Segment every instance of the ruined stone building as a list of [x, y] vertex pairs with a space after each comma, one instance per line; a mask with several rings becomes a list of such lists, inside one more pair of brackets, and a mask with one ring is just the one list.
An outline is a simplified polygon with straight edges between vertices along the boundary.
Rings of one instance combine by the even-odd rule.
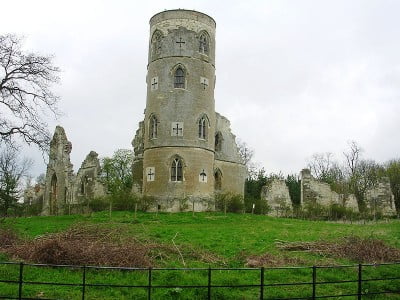
[[100, 172], [100, 166], [98, 156], [96, 152], [92, 151], [88, 154], [77, 174], [73, 173], [73, 166], [70, 160], [70, 155], [72, 148], [72, 144], [67, 138], [64, 130], [61, 126], [57, 126], [50, 144], [50, 148], [49, 161], [47, 167], [45, 183], [43, 194], [43, 206], [42, 213], [45, 215], [55, 215], [65, 213], [70, 206], [104, 194], [104, 188], [97, 178]]
[[270, 209], [269, 215], [276, 216], [280, 216], [287, 212], [292, 210], [292, 204], [288, 188], [284, 180], [275, 178], [267, 185], [262, 187], [261, 194], [261, 199], [267, 202]]
[[[332, 190], [329, 184], [325, 183], [313, 178], [309, 169], [303, 169], [301, 172], [301, 204], [319, 204], [324, 206], [328, 206], [332, 204], [337, 204], [342, 205], [355, 211], [359, 211], [359, 208], [356, 197], [352, 194], [346, 195], [339, 194]], [[380, 212], [386, 215], [392, 215], [396, 214], [394, 203], [394, 197], [391, 190], [388, 178], [382, 178], [376, 187], [368, 189], [365, 194], [365, 203], [371, 212]]]
[[216, 81], [215, 74], [215, 21], [207, 15], [199, 12], [187, 10], [169, 10], [154, 15], [150, 20], [150, 37], [148, 58], [147, 87], [147, 99], [144, 120], [140, 123], [133, 142], [135, 156], [133, 168], [135, 191], [147, 196], [152, 196], [158, 201], [151, 209], [159, 209], [167, 211], [176, 211], [190, 209], [198, 211], [214, 209], [213, 199], [216, 192], [230, 192], [243, 195], [246, 170], [240, 158], [234, 136], [230, 129], [230, 122], [223, 116], [215, 112], [214, 90]]

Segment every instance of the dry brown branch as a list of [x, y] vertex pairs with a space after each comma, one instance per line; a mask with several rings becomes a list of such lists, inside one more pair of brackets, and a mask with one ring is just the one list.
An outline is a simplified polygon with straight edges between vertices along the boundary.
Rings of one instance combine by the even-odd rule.
[[336, 241], [296, 242], [275, 241], [277, 249], [288, 251], [305, 251], [315, 253], [324, 256], [332, 256], [332, 257], [349, 259], [361, 263], [373, 263], [392, 262], [400, 260], [400, 250], [391, 246], [386, 245], [382, 240], [368, 238], [364, 239], [356, 236], [349, 236]]
[[186, 268], [186, 264], [181, 252], [177, 246], [176, 245], [174, 239], [177, 237], [178, 233], [177, 231], [173, 239], [172, 238], [172, 242], [175, 248], [179, 254], [181, 258], [183, 264]]

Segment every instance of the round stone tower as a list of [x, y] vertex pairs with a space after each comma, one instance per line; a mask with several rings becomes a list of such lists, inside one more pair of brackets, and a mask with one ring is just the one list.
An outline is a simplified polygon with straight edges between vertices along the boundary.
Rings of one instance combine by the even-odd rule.
[[175, 211], [179, 209], [185, 209], [182, 205], [194, 205], [186, 209], [204, 210], [208, 204], [207, 198], [212, 198], [214, 191], [214, 139], [216, 120], [214, 95], [215, 79], [215, 21], [207, 15], [199, 12], [187, 10], [169, 10], [154, 15], [150, 20], [150, 38], [148, 59], [147, 88], [147, 98], [144, 123], [143, 150], [143, 195], [154, 196], [158, 201], [159, 209]]

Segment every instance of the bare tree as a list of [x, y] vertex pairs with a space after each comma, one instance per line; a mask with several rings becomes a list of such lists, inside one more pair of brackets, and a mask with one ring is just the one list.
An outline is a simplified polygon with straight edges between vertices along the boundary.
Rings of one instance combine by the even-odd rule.
[[50, 112], [57, 116], [57, 105], [58, 97], [51, 92], [50, 88], [52, 84], [59, 81], [59, 68], [54, 66], [52, 61], [53, 57], [24, 52], [21, 48], [22, 40], [16, 36], [8, 34], [9, 35], [0, 35], [0, 106], [2, 112], [0, 116], [0, 142], [11, 143], [16, 136], [20, 137], [28, 144], [36, 144], [42, 151], [47, 149], [50, 139], [50, 134], [47, 129], [47, 125], [45, 121], [46, 112]]
[[248, 179], [249, 178], [256, 178], [258, 173], [258, 168], [257, 164], [252, 161], [254, 154], [254, 150], [250, 148], [249, 147], [246, 143], [238, 139], [237, 143], [239, 155], [242, 163], [246, 166]]
[[324, 153], [314, 153], [309, 161], [308, 166], [314, 177], [318, 179], [323, 180], [327, 178], [333, 165], [333, 157], [332, 153], [328, 152]]
[[0, 214], [7, 216], [10, 208], [14, 207], [17, 203], [21, 196], [22, 181], [23, 177], [27, 175], [27, 170], [32, 166], [32, 161], [28, 159], [23, 159], [21, 160], [18, 156], [18, 148], [14, 146], [8, 145], [3, 147], [0, 155]]
[[364, 150], [354, 141], [349, 141], [348, 144], [350, 148], [347, 152], [343, 152], [344, 155], [346, 160], [346, 164], [350, 174], [350, 176], [354, 175], [357, 171], [358, 166], [360, 161], [361, 154]]

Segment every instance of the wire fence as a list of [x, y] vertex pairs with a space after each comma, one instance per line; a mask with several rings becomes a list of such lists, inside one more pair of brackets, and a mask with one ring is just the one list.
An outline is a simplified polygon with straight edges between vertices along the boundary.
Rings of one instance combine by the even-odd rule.
[[[179, 299], [179, 293], [183, 290], [202, 290], [197, 294], [197, 299], [221, 299], [219, 290], [225, 290], [225, 299], [230, 299], [228, 294], [235, 295], [232, 299], [251, 291], [240, 299], [271, 299], [279, 300], [338, 298], [367, 299], [400, 299], [400, 263], [346, 265], [332, 266], [250, 268], [132, 268], [39, 264], [32, 264], [9, 262], [0, 262], [0, 299], [80, 299], [96, 299], [95, 294], [90, 295], [89, 291], [107, 289], [107, 293], [101, 291], [102, 299], [107, 299], [107, 294], [112, 290], [124, 290], [133, 299], [165, 299], [156, 292], [162, 290], [168, 290], [172, 299]], [[56, 291], [64, 288], [74, 288], [75, 292], [66, 296], [58, 296]], [[53, 296], [49, 298], [42, 292], [34, 288], [36, 286], [55, 287], [45, 293]], [[192, 272], [200, 272], [202, 276], [189, 278]], [[109, 274], [115, 272], [119, 273], [120, 277]], [[170, 274], [160, 277], [159, 275], [166, 272]], [[296, 276], [302, 280], [292, 281]], [[183, 284], [178, 282], [184, 282], [189, 284]]]

